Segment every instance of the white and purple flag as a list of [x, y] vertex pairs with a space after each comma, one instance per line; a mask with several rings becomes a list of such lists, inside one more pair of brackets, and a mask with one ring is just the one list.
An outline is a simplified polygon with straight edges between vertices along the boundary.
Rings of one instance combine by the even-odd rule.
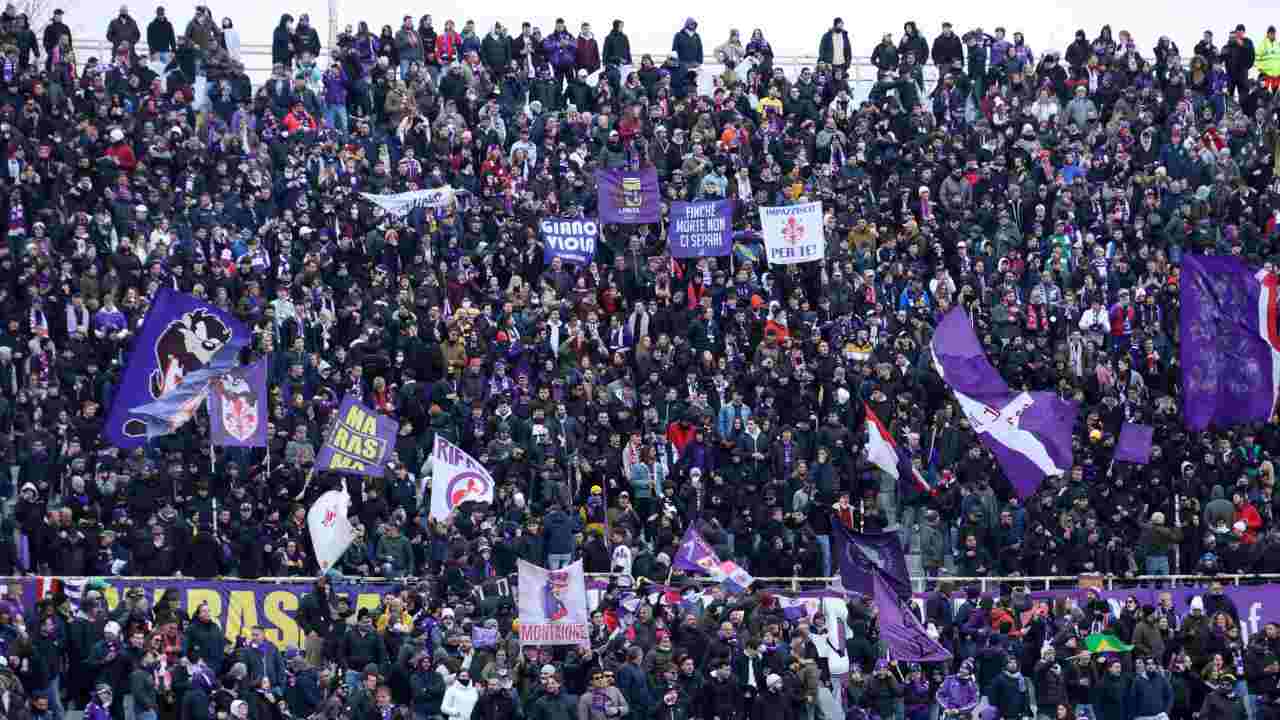
[[1079, 409], [1077, 403], [1065, 400], [1050, 392], [1013, 392], [987, 359], [966, 313], [959, 307], [946, 314], [936, 329], [931, 346], [935, 368], [955, 394], [963, 412], [986, 447], [993, 453], [1018, 494], [1023, 498], [1033, 494], [1044, 477], [1066, 474], [1072, 464], [1072, 431]]

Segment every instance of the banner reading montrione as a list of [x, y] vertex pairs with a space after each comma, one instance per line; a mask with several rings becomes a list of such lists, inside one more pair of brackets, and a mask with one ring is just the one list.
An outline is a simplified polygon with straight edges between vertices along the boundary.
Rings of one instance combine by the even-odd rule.
[[467, 502], [494, 502], [494, 482], [488, 471], [470, 455], [441, 436], [437, 435], [431, 460], [432, 482], [430, 518], [446, 520], [457, 507]]
[[732, 199], [700, 202], [672, 202], [669, 214], [668, 241], [672, 257], [680, 258], [725, 256], [731, 252], [733, 231], [732, 225], [734, 206]]
[[576, 645], [590, 640], [589, 621], [587, 606], [585, 577], [582, 560], [557, 570], [549, 570], [519, 559], [518, 564], [518, 613], [520, 624], [520, 640], [523, 645]]
[[822, 260], [825, 256], [825, 241], [822, 204], [818, 201], [802, 204], [759, 208], [768, 264], [774, 265], [796, 264]]
[[342, 402], [329, 434], [316, 457], [316, 469], [379, 477], [384, 474], [385, 464], [395, 446], [399, 423], [362, 405], [352, 395], [347, 395]]
[[540, 221], [540, 228], [544, 245], [544, 262], [550, 264], [553, 259], [559, 258], [564, 262], [570, 262], [580, 265], [588, 264], [593, 261], [598, 232], [598, 223], [594, 220], [578, 218], [553, 218]]

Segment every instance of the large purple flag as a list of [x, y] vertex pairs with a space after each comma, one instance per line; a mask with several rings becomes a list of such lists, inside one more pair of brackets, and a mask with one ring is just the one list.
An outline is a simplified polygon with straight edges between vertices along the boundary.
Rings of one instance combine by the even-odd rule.
[[269, 356], [264, 356], [252, 365], [240, 367], [225, 373], [211, 382], [208, 395], [208, 408], [212, 441], [217, 446], [264, 447], [267, 441], [267, 367]]
[[315, 465], [316, 469], [368, 476], [381, 477], [385, 471], [385, 465], [395, 447], [399, 425], [396, 421], [360, 404], [353, 395], [347, 394], [339, 408], [327, 437], [317, 454]]
[[943, 662], [952, 658], [951, 653], [929, 636], [912, 612], [903, 612], [900, 598], [891, 586], [884, 573], [873, 568], [872, 576], [874, 602], [878, 610], [878, 620], [881, 638], [885, 641], [892, 659], [911, 662]]
[[845, 590], [871, 596], [874, 590], [873, 579], [876, 570], [881, 572], [897, 593], [903, 596], [910, 596], [911, 591], [910, 578], [903, 549], [897, 532], [869, 533], [855, 533], [833, 516], [833, 553], [839, 562], [841, 582]]
[[105, 438], [120, 449], [134, 449], [145, 444], [148, 437], [185, 422], [204, 400], [203, 392], [208, 380], [222, 370], [230, 369], [237, 364], [239, 350], [251, 341], [251, 334], [245, 326], [224, 311], [188, 295], [162, 287], [156, 293], [139, 334], [132, 347], [103, 430]]
[[718, 574], [721, 562], [714, 550], [697, 531], [694, 526], [690, 525], [683, 538], [673, 561], [673, 566], [692, 572], [701, 573]]
[[1147, 425], [1136, 424], [1126, 422], [1122, 426], [1119, 438], [1115, 446], [1114, 461], [1144, 464], [1149, 462], [1152, 454], [1154, 427]]
[[1045, 476], [1066, 474], [1072, 464], [1072, 431], [1079, 409], [1077, 404], [1047, 392], [1013, 392], [986, 358], [968, 316], [963, 309], [955, 308], [944, 316], [936, 329], [931, 346], [935, 368], [955, 394], [962, 410], [983, 443], [995, 456], [1017, 492], [1023, 497], [1033, 494]]
[[1255, 272], [1235, 257], [1184, 255], [1180, 283], [1180, 334], [1185, 423], [1193, 430], [1204, 430], [1211, 424], [1221, 427], [1270, 420], [1280, 390], [1280, 313], [1277, 308], [1277, 290], [1280, 280], [1275, 273]]
[[653, 165], [637, 171], [614, 169], [598, 170], [595, 175], [597, 183], [599, 220], [604, 223], [631, 224], [659, 223], [661, 217], [659, 188], [657, 172]]

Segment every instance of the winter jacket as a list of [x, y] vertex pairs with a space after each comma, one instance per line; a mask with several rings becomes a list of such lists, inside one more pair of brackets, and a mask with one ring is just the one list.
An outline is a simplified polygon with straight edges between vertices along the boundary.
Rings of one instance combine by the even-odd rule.
[[1255, 64], [1261, 74], [1273, 77], [1280, 77], [1280, 41], [1267, 39], [1265, 35], [1257, 47], [1256, 60]]
[[222, 664], [225, 650], [226, 639], [222, 629], [216, 622], [193, 619], [185, 632], [186, 647], [198, 651], [198, 656], [205, 660], [206, 664], [213, 668], [220, 668]]
[[171, 22], [166, 18], [157, 17], [148, 24], [147, 31], [147, 38], [148, 48], [151, 53], [170, 52], [176, 51], [176, 38], [174, 29]]
[[963, 715], [971, 711], [977, 706], [979, 695], [977, 684], [972, 677], [963, 680], [957, 675], [949, 675], [943, 682], [937, 694], [937, 701], [944, 710], [958, 711]]
[[681, 65], [701, 65], [704, 59], [702, 42], [700, 36], [696, 31], [692, 33], [682, 30], [674, 36], [671, 50], [677, 54], [677, 58]]
[[833, 28], [827, 31], [821, 38], [818, 54], [820, 63], [833, 64], [835, 42], [841, 42], [843, 47], [843, 65], [848, 66], [852, 60], [852, 52], [851, 45], [847, 31], [842, 30], [838, 32]]
[[1140, 673], [1135, 675], [1130, 686], [1126, 706], [1126, 711], [1130, 717], [1149, 717], [1168, 712], [1172, 709], [1173, 697], [1172, 686], [1163, 674]]
[[616, 65], [632, 65], [632, 59], [628, 35], [618, 31], [611, 31], [606, 37], [602, 51], [602, 61], [605, 66]]

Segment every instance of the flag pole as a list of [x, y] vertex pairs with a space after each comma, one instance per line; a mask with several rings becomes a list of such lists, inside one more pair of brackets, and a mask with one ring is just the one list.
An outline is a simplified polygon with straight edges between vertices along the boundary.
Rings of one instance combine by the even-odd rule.
[[[1174, 504], [1173, 513], [1174, 517], [1175, 527], [1180, 529], [1181, 525], [1180, 512], [1180, 494], [1175, 494], [1173, 498]], [[1174, 573], [1177, 574], [1181, 573], [1180, 560], [1180, 542], [1174, 544]]]

